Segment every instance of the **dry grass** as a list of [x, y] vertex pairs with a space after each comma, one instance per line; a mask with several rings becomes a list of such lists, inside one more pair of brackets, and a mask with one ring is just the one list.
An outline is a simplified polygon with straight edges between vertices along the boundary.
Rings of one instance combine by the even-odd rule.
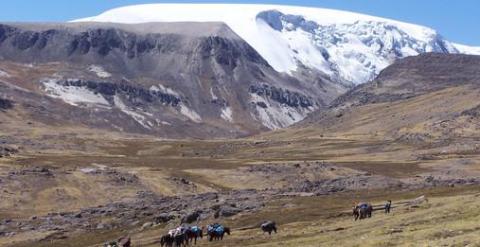
[[250, 236], [247, 240], [239, 240], [243, 243], [249, 242], [251, 246], [468, 246], [477, 246], [480, 242], [478, 222], [480, 218], [480, 204], [477, 196], [461, 196], [434, 198], [427, 204], [423, 205], [419, 208], [405, 208], [395, 209], [391, 215], [377, 214], [373, 218], [360, 222], [354, 222], [348, 218], [342, 219], [326, 220], [322, 222], [296, 223], [283, 226], [282, 232], [270, 240], [257, 241], [256, 238], [266, 239], [255, 231], [244, 234]]
[[[36, 123], [32, 126], [16, 121], [14, 115], [3, 122], [0, 135], [14, 136], [24, 140], [42, 142], [51, 146], [43, 149], [28, 147], [22, 151], [22, 156], [0, 160], [0, 173], [5, 174], [10, 170], [39, 166], [54, 169], [64, 174], [49, 180], [35, 179], [19, 181], [12, 187], [1, 187], [10, 193], [0, 192], [0, 216], [25, 218], [54, 211], [70, 211], [128, 198], [140, 190], [149, 190], [161, 195], [176, 195], [212, 191], [222, 191], [231, 189], [268, 188], [274, 181], [277, 187], [286, 186], [279, 178], [244, 174], [244, 166], [311, 161], [323, 161], [337, 165], [344, 171], [354, 170], [398, 178], [411, 178], [417, 175], [446, 170], [460, 176], [480, 173], [479, 149], [474, 148], [476, 127], [464, 119], [457, 119], [456, 125], [467, 123], [468, 128], [452, 139], [439, 144], [434, 141], [419, 144], [395, 141], [397, 137], [407, 133], [430, 133], [435, 137], [442, 136], [443, 131], [432, 127], [440, 119], [453, 116], [460, 111], [475, 106], [479, 91], [463, 87], [444, 90], [400, 102], [367, 105], [322, 125], [289, 129], [250, 138], [235, 140], [160, 140], [145, 136], [95, 131], [67, 125], [56, 129]], [[223, 242], [206, 244], [204, 240], [200, 246], [433, 246], [479, 246], [478, 227], [480, 204], [477, 196], [470, 193], [471, 188], [437, 189], [427, 191], [363, 191], [355, 193], [341, 193], [323, 197], [285, 197], [272, 200], [263, 211], [253, 214], [243, 214], [223, 220], [235, 229], [234, 233]], [[64, 240], [39, 242], [34, 246], [85, 246], [98, 244], [126, 233], [131, 233], [137, 246], [155, 246], [159, 236], [171, 225], [143, 231], [135, 227], [108, 232], [79, 232]], [[422, 194], [434, 196], [429, 203], [415, 209], [399, 208], [391, 215], [378, 214], [372, 219], [356, 222], [344, 214], [356, 200], [382, 202], [387, 197], [396, 201], [414, 197]], [[135, 186], [113, 187], [107, 181], [86, 175], [78, 169], [102, 164], [122, 172], [136, 174], [141, 182]], [[258, 229], [238, 230], [243, 227], [254, 225], [265, 219], [274, 219], [280, 224], [281, 232], [271, 237], [261, 234]], [[171, 182], [170, 177], [186, 178], [197, 185], [196, 191], [190, 191]], [[17, 236], [17, 240], [45, 238], [46, 233], [40, 236]], [[12, 239], [0, 238], [0, 246], [9, 243]], [[425, 155], [434, 157], [427, 160], [418, 159]], [[30, 242], [17, 246], [31, 246]]]
[[[293, 210], [284, 209], [278, 213], [297, 215], [297, 218], [290, 223], [279, 225], [280, 231], [277, 235], [268, 236], [262, 233], [257, 229], [236, 231], [222, 243], [204, 244], [199, 246], [338, 246], [478, 246], [480, 242], [478, 221], [480, 220], [480, 206], [478, 195], [463, 195], [459, 196], [452, 196], [432, 198], [426, 203], [417, 208], [402, 207], [394, 209], [392, 214], [386, 215], [380, 212], [375, 214], [373, 218], [358, 222], [354, 222], [350, 216], [329, 217], [321, 214], [321, 209], [317, 208], [320, 213], [318, 217], [305, 218], [306, 215], [299, 215], [299, 209]], [[305, 206], [315, 208], [316, 205], [304, 204]], [[306, 212], [312, 212], [311, 208]], [[148, 244], [144, 246], [154, 246]]]
[[[272, 201], [265, 209], [255, 214], [242, 214], [221, 222], [233, 228], [232, 236], [227, 236], [224, 241], [210, 243], [204, 239], [200, 241], [198, 246], [377, 246], [478, 246], [480, 242], [478, 221], [480, 216], [480, 210], [479, 195], [476, 187], [465, 187], [463, 188], [439, 188], [420, 191], [391, 193], [395, 208], [390, 215], [386, 215], [381, 212], [375, 212], [373, 218], [355, 222], [350, 215], [349, 205], [354, 201], [364, 199], [378, 204], [383, 202], [385, 198], [385, 191], [374, 191], [350, 194], [341, 193], [336, 195], [320, 197], [286, 197]], [[35, 246], [98, 246], [105, 241], [120, 235], [131, 234], [135, 246], [158, 246], [159, 237], [175, 225], [157, 227], [142, 231], [138, 228], [127, 229], [108, 232], [97, 232], [76, 234], [67, 239], [40, 242]], [[279, 233], [271, 236], [263, 234], [256, 226], [260, 221], [273, 218], [279, 225]], [[421, 204], [417, 207], [408, 207], [403, 203], [420, 195], [427, 195], [428, 202]], [[30, 246], [23, 244], [18, 244], [14, 247]]]

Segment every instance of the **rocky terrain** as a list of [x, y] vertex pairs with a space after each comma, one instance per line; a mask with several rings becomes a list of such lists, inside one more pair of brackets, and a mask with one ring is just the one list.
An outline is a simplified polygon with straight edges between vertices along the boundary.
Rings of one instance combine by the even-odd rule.
[[479, 65], [479, 56], [457, 55], [425, 54], [420, 56], [403, 59], [384, 70], [374, 81], [358, 86], [336, 100], [326, 109], [313, 113], [298, 125], [300, 129], [309, 126], [319, 126], [325, 134], [335, 132], [350, 132], [350, 134], [369, 135], [377, 133], [385, 134], [391, 138], [411, 142], [443, 142], [459, 136], [466, 137], [478, 134], [474, 114], [477, 105], [474, 99], [478, 97]]
[[[0, 194], [5, 201], [1, 207], [0, 237], [13, 243], [21, 243], [26, 240], [33, 240], [42, 243], [62, 242], [73, 237], [88, 234], [129, 229], [130, 233], [140, 233], [154, 229], [158, 230], [181, 224], [195, 224], [216, 221], [224, 221], [229, 219], [259, 214], [270, 207], [277, 201], [287, 198], [316, 197], [324, 198], [338, 194], [359, 193], [363, 191], [387, 190], [402, 193], [430, 188], [479, 185], [478, 174], [471, 173], [467, 176], [458, 177], [462, 169], [452, 169], [448, 172], [418, 173], [416, 177], [373, 174], [367, 171], [349, 168], [344, 165], [318, 162], [295, 162], [283, 164], [273, 164], [243, 166], [236, 169], [223, 171], [219, 170], [216, 178], [205, 177], [208, 182], [201, 182], [198, 178], [203, 177], [201, 168], [196, 176], [170, 177], [165, 180], [175, 182], [170, 185], [178, 191], [176, 196], [163, 195], [148, 186], [146, 173], [125, 172], [123, 168], [111, 168], [107, 166], [80, 168], [76, 171], [65, 171], [59, 167], [47, 167], [43, 165], [31, 168], [7, 169], [0, 177], [3, 190]], [[97, 190], [88, 193], [103, 193], [99, 190], [121, 191], [128, 188], [131, 192], [123, 191], [123, 196], [101, 205], [92, 202], [86, 206], [78, 208], [67, 202], [75, 200], [67, 182], [76, 179], [80, 189], [85, 189], [81, 183], [82, 177], [78, 173], [95, 178]], [[54, 205], [41, 214], [36, 205], [34, 210], [22, 211], [30, 203], [18, 198], [19, 193], [24, 194], [32, 193], [30, 186], [44, 187], [44, 192], [35, 192], [38, 201], [39, 196], [51, 188], [51, 184], [62, 182], [64, 186], [55, 188], [56, 192], [48, 197], [53, 197], [57, 203], [62, 204], [62, 209], [55, 209]], [[212, 192], [191, 191], [179, 185], [208, 186], [212, 188]], [[18, 215], [8, 213], [9, 201], [25, 204], [19, 206]], [[217, 190], [211, 183], [224, 186], [240, 185], [241, 187], [225, 190]], [[263, 180], [271, 186], [261, 187], [252, 186], [255, 181], [261, 186]], [[226, 171], [232, 174], [228, 181], [222, 181]], [[243, 178], [253, 182], [247, 183], [231, 179], [239, 179]], [[188, 168], [190, 173], [198, 169]], [[188, 193], [182, 195], [182, 189]], [[48, 203], [42, 207], [49, 207]]]
[[5, 111], [9, 109], [13, 108], [13, 102], [11, 100], [5, 99], [0, 99], [0, 110], [1, 108], [4, 112]]
[[480, 79], [480, 73], [479, 69], [480, 63], [478, 56], [460, 55], [445, 55], [432, 53], [430, 54], [424, 54], [417, 57], [411, 57], [400, 60], [393, 65], [382, 71], [374, 81], [359, 86], [338, 98], [331, 105], [331, 107], [338, 107], [357, 106], [376, 103], [391, 102], [407, 99], [448, 88], [466, 85], [477, 86]]
[[71, 233], [79, 234], [98, 231], [113, 231], [119, 229], [140, 227], [144, 229], [158, 225], [162, 226], [166, 224], [173, 225], [179, 223], [190, 224], [199, 222], [209, 218], [230, 217], [242, 213], [254, 213], [264, 206], [265, 197], [253, 191], [236, 191], [229, 193], [210, 193], [179, 197], [160, 197], [148, 192], [139, 191], [135, 199], [128, 202], [116, 202], [94, 207], [86, 208], [72, 212], [54, 212], [40, 216], [33, 216], [28, 219], [3, 219], [0, 225], [0, 237], [14, 238], [18, 236], [36, 233], [45, 233], [43, 237], [36, 241], [45, 241], [68, 238]]

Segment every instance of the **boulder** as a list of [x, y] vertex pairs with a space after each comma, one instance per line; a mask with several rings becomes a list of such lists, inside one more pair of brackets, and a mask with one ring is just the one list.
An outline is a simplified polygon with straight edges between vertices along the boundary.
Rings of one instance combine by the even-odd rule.
[[147, 222], [143, 224], [141, 228], [143, 230], [149, 228], [153, 226], [153, 222]]
[[243, 211], [242, 210], [242, 209], [237, 208], [229, 206], [222, 206], [219, 211], [219, 215], [225, 217], [230, 217], [235, 215]]
[[168, 222], [176, 218], [174, 217], [176, 216], [169, 214], [164, 213], [162, 214], [161, 214], [155, 217], [154, 220], [155, 224], [167, 223]]

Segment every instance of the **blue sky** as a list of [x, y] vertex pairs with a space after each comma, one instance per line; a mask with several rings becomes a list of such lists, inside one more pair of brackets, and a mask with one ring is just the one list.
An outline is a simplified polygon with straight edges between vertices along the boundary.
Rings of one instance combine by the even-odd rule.
[[480, 46], [480, 0], [353, 0], [295, 0], [266, 0], [262, 1], [248, 0], [219, 1], [215, 0], [201, 1], [191, 0], [187, 1], [181, 0], [160, 1], [148, 0], [1, 0], [0, 5], [0, 21], [46, 21], [50, 22], [65, 21], [78, 18], [96, 15], [106, 10], [116, 7], [134, 4], [170, 2], [185, 3], [200, 3], [205, 2], [216, 3], [262, 3], [296, 5], [321, 7], [353, 11], [378, 16], [429, 26], [440, 32], [443, 36], [452, 41], [469, 45]]

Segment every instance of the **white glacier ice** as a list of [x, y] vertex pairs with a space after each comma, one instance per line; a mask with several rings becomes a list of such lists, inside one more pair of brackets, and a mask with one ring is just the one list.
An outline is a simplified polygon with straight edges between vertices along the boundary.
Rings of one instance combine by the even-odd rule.
[[445, 40], [433, 29], [403, 22], [345, 11], [317, 8], [271, 5], [237, 4], [147, 4], [122, 7], [107, 11], [97, 16], [76, 20], [81, 21], [132, 23], [157, 22], [224, 22], [236, 33], [247, 42], [265, 58], [273, 68], [280, 72], [290, 73], [298, 69], [300, 63], [306, 66], [321, 71], [337, 80], [354, 84], [363, 83], [371, 79], [396, 59], [426, 52], [434, 52], [480, 54], [480, 48], [458, 45]]

